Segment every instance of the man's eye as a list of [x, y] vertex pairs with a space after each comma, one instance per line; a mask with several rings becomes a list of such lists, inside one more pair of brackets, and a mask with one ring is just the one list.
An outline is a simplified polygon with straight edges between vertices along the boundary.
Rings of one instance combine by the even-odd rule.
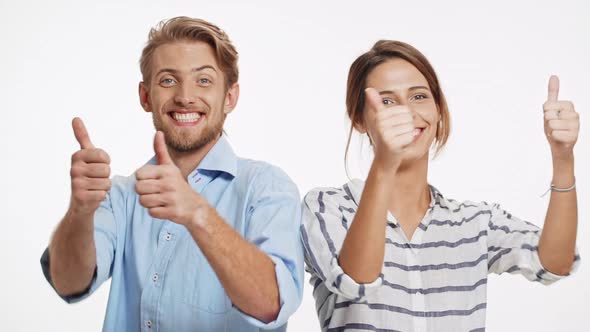
[[394, 104], [393, 100], [385, 98], [382, 101], [384, 105], [390, 105]]
[[161, 85], [166, 86], [171, 86], [175, 84], [175, 81], [173, 79], [169, 78], [165, 78], [160, 81], [160, 83]]
[[199, 84], [206, 85], [208, 85], [212, 83], [208, 78], [201, 78], [198, 80]]

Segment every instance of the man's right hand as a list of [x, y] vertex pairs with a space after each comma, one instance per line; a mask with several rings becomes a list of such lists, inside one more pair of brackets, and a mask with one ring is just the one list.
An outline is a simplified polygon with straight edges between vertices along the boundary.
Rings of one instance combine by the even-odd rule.
[[93, 214], [100, 204], [105, 198], [111, 187], [110, 174], [110, 157], [105, 151], [95, 148], [90, 139], [83, 122], [80, 118], [74, 118], [72, 122], [73, 131], [76, 138], [80, 145], [80, 150], [72, 155], [71, 172], [70, 170], [71, 179], [72, 193], [70, 207], [70, 211], [78, 215], [88, 215]]

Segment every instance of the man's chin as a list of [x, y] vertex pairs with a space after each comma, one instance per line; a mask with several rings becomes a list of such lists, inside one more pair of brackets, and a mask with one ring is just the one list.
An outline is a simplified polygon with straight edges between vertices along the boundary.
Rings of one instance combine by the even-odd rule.
[[201, 137], [191, 140], [181, 140], [173, 138], [171, 139], [166, 138], [168, 147], [176, 151], [181, 153], [185, 153], [197, 151], [203, 148], [208, 145], [212, 142], [216, 140], [220, 135], [208, 135], [205, 137]]

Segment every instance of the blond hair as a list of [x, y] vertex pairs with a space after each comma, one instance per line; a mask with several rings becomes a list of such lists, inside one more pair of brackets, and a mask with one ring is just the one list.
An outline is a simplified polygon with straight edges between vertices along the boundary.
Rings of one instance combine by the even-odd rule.
[[211, 46], [215, 54], [217, 62], [225, 77], [226, 89], [238, 81], [239, 72], [237, 63], [238, 61], [238, 53], [225, 32], [215, 25], [202, 19], [192, 18], [181, 16], [162, 21], [150, 30], [148, 40], [142, 52], [140, 60], [140, 68], [144, 82], [149, 83], [151, 76], [151, 61], [155, 50], [161, 45], [174, 42], [197, 41], [204, 42]]

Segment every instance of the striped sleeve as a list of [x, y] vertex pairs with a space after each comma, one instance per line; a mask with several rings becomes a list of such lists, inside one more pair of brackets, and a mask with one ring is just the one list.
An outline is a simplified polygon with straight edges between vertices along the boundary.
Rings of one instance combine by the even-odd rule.
[[314, 189], [305, 196], [303, 204], [303, 219], [301, 229], [301, 234], [304, 245], [308, 269], [316, 276], [323, 281], [324, 285], [332, 292], [351, 300], [360, 301], [380, 287], [383, 281], [383, 274], [374, 281], [367, 284], [359, 284], [344, 272], [338, 261], [338, 256], [347, 233], [348, 226], [344, 220], [343, 210], [350, 211], [351, 207], [343, 206], [352, 199], [340, 190], [326, 190]]
[[[538, 252], [538, 245], [541, 233], [541, 229], [535, 225], [517, 218], [501, 208], [497, 203], [492, 206], [490, 219], [488, 225], [488, 272], [499, 274], [506, 272], [516, 274], [521, 274], [529, 280], [540, 282], [547, 285], [565, 277], [563, 276], [554, 274], [546, 270], [541, 264]], [[579, 263], [580, 259], [576, 249], [576, 254], [572, 271], [576, 269]]]

